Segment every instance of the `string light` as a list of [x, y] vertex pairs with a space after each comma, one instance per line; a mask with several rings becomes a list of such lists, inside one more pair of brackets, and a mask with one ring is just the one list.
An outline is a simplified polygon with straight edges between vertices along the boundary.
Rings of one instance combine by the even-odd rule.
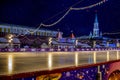
[[104, 0], [102, 1], [101, 1], [95, 4], [89, 6], [78, 8], [70, 8], [73, 10], [83, 10], [95, 7], [96, 6], [100, 5], [106, 2], [108, 0]]
[[51, 24], [47, 25], [48, 24], [42, 24], [42, 26], [47, 27], [53, 26], [60, 22], [66, 15], [69, 15], [67, 14], [71, 11], [71, 7], [62, 17], [55, 22]]
[[103, 35], [111, 35], [120, 34], [120, 32], [117, 32], [113, 33], [103, 33]]
[[[75, 10], [83, 10], [95, 7], [104, 3], [109, 0], [103, 0], [95, 4], [83, 7], [77, 8], [73, 8], [73, 4], [62, 17], [53, 23], [51, 24], [46, 24], [42, 23], [33, 31], [27, 30], [25, 34], [21, 36], [24, 36], [29, 33], [32, 34], [38, 31], [42, 26], [46, 27], [50, 27], [56, 25], [57, 24], [68, 15], [70, 11]], [[17, 35], [17, 37], [19, 36], [21, 35]], [[74, 4], [74, 6], [75, 6], [75, 5]]]
[[51, 24], [45, 24], [41, 23], [39, 27], [35, 30], [32, 32], [28, 31], [29, 33], [33, 33], [37, 31], [37, 29], [38, 31], [41, 26], [48, 27], [50, 27], [55, 25], [59, 23], [61, 20], [65, 18], [65, 16], [67, 16], [71, 10], [84, 10], [90, 8], [92, 8], [98, 5], [100, 5], [107, 1], [108, 0], [104, 0], [102, 1], [101, 1], [95, 4], [89, 6], [78, 8], [74, 8], [70, 7], [66, 13], [59, 19], [53, 23]]
[[43, 21], [44, 22], [45, 22], [52, 19], [57, 16], [69, 9], [71, 7], [73, 7], [79, 4], [85, 0], [79, 0], [79, 1], [72, 5], [73, 6], [68, 7], [65, 9], [61, 11], [49, 18]]
[[108, 0], [104, 0], [102, 1], [101, 1], [95, 4], [89, 6], [77, 8], [70, 7], [68, 11], [59, 19], [55, 22], [51, 24], [47, 25], [48, 24], [42, 24], [42, 26], [46, 27], [50, 27], [55, 25], [61, 21], [61, 20], [65, 18], [65, 16], [67, 16], [71, 10], [83, 10], [95, 7], [96, 6], [100, 5], [106, 2]]
[[34, 33], [39, 30], [39, 28], [44, 24], [41, 23], [38, 28], [37, 28], [33, 31], [31, 31], [27, 30], [27, 32], [32, 34], [33, 33]]

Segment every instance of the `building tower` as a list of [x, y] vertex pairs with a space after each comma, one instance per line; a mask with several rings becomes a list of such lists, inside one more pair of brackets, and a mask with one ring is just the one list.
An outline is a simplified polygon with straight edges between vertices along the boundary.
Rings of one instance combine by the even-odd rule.
[[94, 26], [93, 31], [93, 37], [99, 37], [99, 26], [97, 14], [95, 16]]
[[90, 38], [92, 38], [92, 32], [90, 32], [89, 37]]

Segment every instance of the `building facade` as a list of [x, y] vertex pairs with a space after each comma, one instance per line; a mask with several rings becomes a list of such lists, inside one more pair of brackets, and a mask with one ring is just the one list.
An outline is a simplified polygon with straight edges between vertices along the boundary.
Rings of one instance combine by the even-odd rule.
[[[16, 25], [4, 24], [0, 24], [0, 32], [4, 33], [8, 33], [20, 35], [34, 35], [43, 36], [47, 36], [56, 37], [58, 32], [56, 31], [47, 30], [41, 29], [37, 30], [33, 28], [29, 28], [28, 26], [22, 26]], [[36, 31], [35, 32], [35, 30], [36, 30]], [[4, 34], [4, 36], [5, 36], [5, 35]]]
[[[27, 26], [14, 25], [8, 24], [0, 24], [0, 36], [1, 38], [5, 38], [8, 42], [9, 45], [10, 41], [9, 43], [9, 35], [13, 35], [12, 41], [11, 43], [14, 44], [16, 43], [14, 43], [15, 41], [13, 39], [15, 38], [19, 40], [19, 45], [20, 43], [22, 48], [23, 47], [27, 45], [27, 46], [32, 47], [38, 47], [39, 46], [40, 47], [43, 43], [47, 45], [48, 45], [49, 36], [50, 37], [56, 38], [58, 33], [58, 31], [47, 30], [43, 29], [39, 29], [31, 28]], [[59, 33], [64, 34], [62, 32]]]

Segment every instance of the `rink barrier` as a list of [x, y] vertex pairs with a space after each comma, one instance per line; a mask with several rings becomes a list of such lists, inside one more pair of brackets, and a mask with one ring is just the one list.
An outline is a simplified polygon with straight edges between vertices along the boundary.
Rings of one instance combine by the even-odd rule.
[[[76, 77], [76, 72], [80, 72], [78, 73], [84, 72], [84, 79], [87, 80], [88, 80], [88, 78], [88, 76], [92, 79], [89, 79], [90, 80], [97, 80], [99, 79], [98, 68], [99, 65], [100, 69], [100, 70], [102, 74], [105, 73], [105, 74], [101, 76], [103, 76], [101, 80], [109, 80], [107, 79], [109, 74], [110, 74], [110, 65], [114, 63], [119, 63], [120, 61], [120, 60], [115, 60], [113, 61], [105, 62], [94, 64], [87, 65], [83, 66], [77, 66], [79, 67], [74, 66], [70, 67], [66, 67], [57, 69], [49, 70], [38, 71], [28, 72], [21, 73], [9, 75], [0, 75], [0, 80], [47, 80], [48, 78], [52, 80], [51, 78], [55, 78], [60, 75], [55, 75], [57, 74], [61, 74], [62, 76], [61, 75], [60, 80], [82, 80], [77, 78]], [[94, 74], [95, 75], [93, 78], [90, 72], [89, 74], [85, 72], [87, 71], [91, 72], [89, 71], [93, 70], [95, 71]], [[72, 73], [73, 75], [70, 76], [68, 73]], [[105, 66], [104, 69], [103, 68], [102, 70], [103, 66]], [[44, 79], [42, 78], [43, 76], [44, 78]], [[80, 74], [79, 77], [80, 79]], [[60, 79], [55, 79], [58, 80]], [[67, 75], [64, 75], [65, 74]], [[71, 79], [72, 78], [74, 79]], [[95, 79], [96, 78], [98, 79]]]
[[111, 51], [116, 50], [120, 50], [120, 48], [60, 48], [62, 49], [54, 48], [2, 48], [1, 50], [0, 48], [0, 52], [68, 52], [81, 51], [105, 51], [110, 50], [108, 51], [113, 50]]

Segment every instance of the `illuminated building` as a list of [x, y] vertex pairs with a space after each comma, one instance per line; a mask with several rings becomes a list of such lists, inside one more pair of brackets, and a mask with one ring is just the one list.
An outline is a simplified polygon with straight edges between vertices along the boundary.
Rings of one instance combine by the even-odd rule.
[[[43, 43], [48, 45], [48, 38], [50, 37], [54, 37], [55, 39], [58, 33], [57, 31], [48, 30], [42, 29], [40, 29], [36, 30], [35, 28], [31, 28], [27, 26], [14, 25], [10, 24], [0, 24], [0, 35], [1, 39], [4, 39], [2, 38], [6, 39], [7, 42], [5, 43], [8, 44], [9, 45], [9, 40], [8, 35], [10, 35], [10, 34], [14, 36], [12, 39], [13, 39], [12, 45], [13, 44], [15, 44], [16, 40], [17, 40], [19, 44], [21, 44], [22, 47], [27, 46], [25, 45], [30, 46], [34, 46], [35, 47], [39, 45], [43, 45], [41, 44]], [[4, 41], [3, 43], [2, 40], [0, 40], [3, 45]], [[9, 47], [10, 46], [5, 46], [5, 47]]]

